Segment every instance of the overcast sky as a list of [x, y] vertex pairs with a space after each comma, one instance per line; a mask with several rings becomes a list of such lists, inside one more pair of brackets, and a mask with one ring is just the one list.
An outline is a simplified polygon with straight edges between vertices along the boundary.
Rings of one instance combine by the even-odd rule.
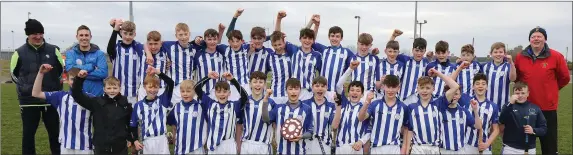
[[[361, 15], [360, 32], [371, 33], [374, 38], [374, 46], [383, 48], [392, 30], [396, 28], [403, 30], [404, 34], [398, 38], [402, 49], [411, 49], [414, 27], [414, 2], [288, 2], [133, 2], [135, 20], [137, 27], [137, 40], [143, 41], [148, 31], [155, 30], [161, 32], [164, 40], [175, 40], [174, 27], [178, 22], [184, 22], [190, 25], [193, 36], [200, 35], [208, 28], [216, 28], [217, 24], [222, 23], [227, 26], [237, 8], [245, 8], [244, 12], [237, 22], [236, 28], [243, 31], [243, 35], [248, 36], [253, 26], [267, 27], [273, 31], [273, 20], [279, 10], [286, 10], [287, 16], [283, 21], [283, 31], [287, 33], [287, 40], [299, 44], [298, 32], [313, 13], [321, 14], [321, 24], [317, 41], [324, 44], [329, 44], [327, 34], [329, 27], [337, 25], [344, 29], [344, 46], [357, 44], [357, 21], [354, 16]], [[572, 2], [418, 2], [418, 19], [428, 21], [422, 28], [422, 36], [428, 40], [428, 50], [433, 50], [437, 41], [442, 40], [449, 42], [451, 52], [458, 56], [462, 45], [472, 43], [472, 37], [475, 37], [476, 56], [486, 56], [492, 43], [499, 41], [506, 43], [512, 48], [518, 45], [528, 46], [528, 33], [533, 27], [540, 26], [547, 30], [549, 46], [565, 54], [566, 47], [572, 48]], [[129, 2], [1, 2], [1, 49], [13, 48], [12, 37], [17, 48], [25, 42], [24, 30], [27, 12], [31, 12], [31, 17], [39, 20], [45, 26], [45, 37], [47, 41], [65, 48], [74, 42], [77, 27], [84, 24], [91, 28], [93, 36], [92, 42], [105, 49], [112, 30], [108, 23], [111, 18], [129, 19]], [[228, 43], [225, 38], [222, 43]], [[14, 35], [10, 34], [13, 29]], [[251, 39], [246, 37], [246, 41]]]

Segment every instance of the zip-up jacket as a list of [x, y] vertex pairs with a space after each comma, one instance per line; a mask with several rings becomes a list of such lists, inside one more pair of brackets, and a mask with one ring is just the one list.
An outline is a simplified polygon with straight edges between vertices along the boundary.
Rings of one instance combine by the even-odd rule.
[[537, 56], [534, 55], [530, 46], [526, 47], [523, 51], [516, 56], [515, 63], [517, 74], [517, 81], [521, 81], [527, 83], [530, 94], [528, 100], [537, 105], [544, 111], [557, 110], [559, 97], [559, 90], [567, 85], [570, 80], [570, 74], [564, 56], [556, 50], [549, 48], [546, 43], [541, 53]]
[[12, 80], [16, 85], [19, 100], [21, 106], [49, 106], [46, 101], [38, 98], [32, 97], [32, 90], [34, 83], [36, 77], [40, 67], [43, 64], [50, 64], [53, 68], [52, 70], [44, 75], [42, 89], [43, 92], [59, 91], [63, 89], [62, 83], [60, 82], [63, 71], [63, 61], [58, 47], [44, 42], [41, 46], [37, 47], [33, 46], [26, 40], [27, 43], [16, 49], [11, 58], [10, 67]]
[[66, 52], [65, 68], [67, 72], [72, 68], [78, 68], [82, 70], [86, 70], [88, 72], [88, 76], [86, 77], [86, 81], [83, 88], [87, 92], [96, 96], [103, 96], [103, 81], [108, 75], [108, 66], [106, 57], [104, 52], [100, 50], [98, 46], [94, 44], [90, 44], [90, 50], [84, 53], [79, 48], [79, 43], [70, 50]]
[[[547, 131], [547, 127], [546, 120], [542, 112], [538, 106], [527, 101], [525, 103], [521, 103], [509, 104], [505, 105], [500, 115], [499, 119], [500, 123], [504, 125], [503, 143], [510, 146], [510, 147], [523, 150], [535, 148], [536, 144], [536, 136], [544, 136]], [[524, 125], [530, 125], [534, 131], [535, 135], [529, 134], [525, 135]]]
[[132, 107], [125, 96], [119, 95], [111, 98], [106, 94], [102, 96], [92, 97], [88, 97], [82, 90], [85, 78], [78, 78], [74, 78], [74, 82], [72, 88], [72, 97], [76, 100], [78, 104], [92, 112], [93, 120], [94, 134], [93, 138], [95, 149], [101, 149], [106, 152], [122, 151], [127, 146], [126, 141], [134, 142], [134, 140], [129, 131], [129, 124], [132, 112]]

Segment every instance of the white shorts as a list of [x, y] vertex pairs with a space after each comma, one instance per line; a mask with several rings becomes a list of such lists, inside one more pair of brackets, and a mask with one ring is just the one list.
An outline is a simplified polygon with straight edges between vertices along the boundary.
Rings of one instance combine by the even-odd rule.
[[59, 154], [94, 154], [93, 151], [94, 150], [82, 150], [70, 149], [66, 148], [62, 145], [61, 144], [61, 148], [60, 152], [62, 152]]
[[396, 145], [382, 145], [384, 146], [375, 147], [371, 147], [371, 149], [370, 153], [373, 154], [400, 154], [401, 149], [400, 146]]
[[325, 97], [326, 97], [328, 102], [335, 103], [334, 98], [334, 97], [336, 94], [336, 92], [334, 91], [328, 91], [325, 93]]
[[411, 150], [410, 154], [440, 154], [440, 148], [438, 146], [426, 145], [421, 145], [413, 144]]
[[345, 144], [338, 147], [337, 147], [335, 151], [336, 151], [335, 154], [364, 154], [363, 149], [361, 149], [358, 151], [355, 150], [351, 147], [354, 145], [350, 144]]
[[[140, 101], [144, 99], [145, 99], [146, 95], [147, 95], [145, 90], [142, 85], [138, 90], [138, 99], [136, 100]], [[165, 88], [159, 88], [157, 96], [162, 95], [165, 90]]]
[[[204, 148], [205, 147], [201, 147], [197, 149], [192, 151], [193, 152], [187, 153], [184, 154], [192, 154], [201, 155], [205, 155], [206, 154]], [[173, 153], [176, 154], [178, 153]]]
[[[464, 154], [479, 154], [479, 150], [478, 147], [470, 146], [471, 145], [467, 145], [462, 149], [460, 150], [463, 151]], [[491, 154], [493, 153], [489, 150], [484, 150], [482, 154]]]
[[306, 100], [311, 99], [313, 96], [313, 92], [307, 89], [301, 89], [300, 95], [299, 96], [299, 100], [303, 101]]
[[272, 153], [270, 144], [266, 144], [261, 142], [252, 141], [246, 140], [248, 141], [242, 141], [241, 146], [241, 150], [240, 154], [246, 154], [244, 155], [253, 154], [267, 154], [267, 155]]
[[[311, 141], [306, 140], [306, 154], [322, 154], [322, 151], [319, 142], [320, 141], [316, 138]], [[326, 155], [330, 155], [331, 153], [331, 147], [330, 145], [326, 145], [326, 142], [324, 141], [322, 142], [324, 150], [324, 151]]]
[[440, 148], [440, 154], [461, 154], [465, 153], [463, 151], [464, 148], [461, 148], [457, 151], [447, 150], [443, 148]]
[[276, 104], [286, 104], [288, 101], [288, 97], [284, 96], [286, 97], [270, 97], [275, 103]]
[[[502, 155], [507, 154], [519, 154], [523, 155], [525, 152], [525, 150], [513, 148], [509, 146], [504, 144], [502, 148], [501, 153]], [[536, 154], [536, 149], [534, 148], [528, 150], [528, 154]]]
[[127, 97], [127, 99], [128, 103], [132, 105], [132, 107], [139, 101], [137, 96], [132, 96], [134, 97]]
[[208, 153], [209, 154], [237, 154], [237, 148], [236, 143], [234, 138], [232, 138], [227, 140], [221, 141], [221, 142], [219, 146], [215, 147], [215, 150], [213, 151], [209, 150]]
[[165, 135], [159, 135], [161, 136], [151, 137], [145, 138], [143, 141], [143, 154], [170, 154], [169, 146], [167, 138]]

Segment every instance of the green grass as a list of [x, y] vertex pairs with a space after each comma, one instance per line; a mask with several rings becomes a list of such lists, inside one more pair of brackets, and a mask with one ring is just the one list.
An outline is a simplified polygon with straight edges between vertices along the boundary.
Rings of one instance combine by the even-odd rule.
[[[0, 84], [1, 100], [1, 138], [1, 154], [20, 154], [21, 152], [22, 124], [20, 116], [15, 85], [11, 84]], [[559, 139], [558, 143], [559, 153], [564, 154], [571, 154], [573, 153], [571, 145], [573, 144], [572, 139], [573, 131], [571, 127], [573, 121], [571, 116], [573, 111], [571, 93], [572, 95], [572, 88], [571, 84], [560, 91], [560, 97], [559, 101], [560, 105], [558, 113], [558, 124], [559, 128], [558, 131]], [[36, 150], [38, 154], [49, 154], [49, 144], [46, 129], [41, 121], [36, 134]], [[501, 149], [501, 137], [498, 137], [493, 147], [493, 154], [499, 154]], [[540, 147], [538, 142], [537, 152], [541, 153]]]

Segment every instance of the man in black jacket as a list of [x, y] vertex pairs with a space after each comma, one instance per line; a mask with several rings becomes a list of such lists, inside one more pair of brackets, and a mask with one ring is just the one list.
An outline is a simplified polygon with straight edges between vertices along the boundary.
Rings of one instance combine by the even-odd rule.
[[59, 118], [57, 110], [44, 100], [32, 96], [32, 88], [41, 64], [50, 64], [53, 68], [51, 71], [46, 73], [43, 79], [42, 91], [47, 92], [62, 90], [61, 76], [63, 72], [63, 60], [58, 46], [46, 43], [44, 37], [44, 29], [41, 23], [34, 19], [29, 19], [26, 23], [25, 32], [27, 36], [26, 43], [17, 49], [12, 56], [10, 65], [12, 80], [16, 84], [20, 108], [23, 127], [22, 146], [22, 154], [36, 154], [35, 147], [35, 134], [39, 124], [40, 118], [42, 118], [47, 130], [52, 154], [60, 154], [60, 144], [58, 140], [59, 132]]
[[94, 134], [94, 154], [127, 154], [127, 148], [134, 140], [129, 131], [129, 125], [132, 112], [132, 108], [131, 104], [127, 102], [127, 97], [120, 95], [120, 81], [114, 77], [109, 77], [104, 80], [104, 96], [91, 98], [84, 94], [82, 89], [83, 84], [88, 73], [84, 70], [82, 70], [74, 81], [72, 89], [72, 96], [77, 102], [80, 105], [91, 111], [93, 116]]

